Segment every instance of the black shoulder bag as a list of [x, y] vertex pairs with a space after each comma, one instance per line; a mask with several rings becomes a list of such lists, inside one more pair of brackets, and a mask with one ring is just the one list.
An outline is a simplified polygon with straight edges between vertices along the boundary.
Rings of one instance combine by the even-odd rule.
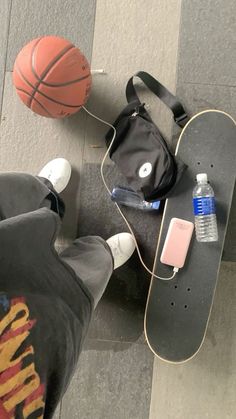
[[[151, 202], [156, 200], [163, 199], [171, 195], [176, 184], [182, 175], [187, 166], [171, 153], [166, 142], [145, 108], [145, 104], [140, 102], [133, 83], [133, 75], [128, 82], [126, 88], [126, 95], [128, 104], [123, 110], [113, 124], [116, 129], [116, 136], [109, 152], [110, 157], [117, 165], [120, 171], [126, 178], [131, 188], [138, 193], [146, 200]], [[148, 73], [141, 71], [134, 75], [140, 78], [147, 87], [172, 110], [175, 122], [181, 127], [184, 126], [189, 118], [180, 102], [160, 83]], [[109, 148], [113, 135], [113, 131], [111, 128], [106, 136], [106, 143]]]

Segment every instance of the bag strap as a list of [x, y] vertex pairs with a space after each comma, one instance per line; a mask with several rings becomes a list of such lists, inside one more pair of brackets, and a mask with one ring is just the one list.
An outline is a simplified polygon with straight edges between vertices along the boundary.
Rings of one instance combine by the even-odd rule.
[[143, 71], [139, 71], [133, 76], [129, 80], [126, 87], [126, 95], [128, 103], [138, 100], [141, 104], [134, 86], [133, 79], [135, 77], [139, 77], [148, 88], [171, 109], [172, 113], [173, 113], [175, 122], [182, 128], [188, 122], [189, 118], [184, 109], [182, 105], [175, 96], [170, 93], [164, 86], [148, 73]]

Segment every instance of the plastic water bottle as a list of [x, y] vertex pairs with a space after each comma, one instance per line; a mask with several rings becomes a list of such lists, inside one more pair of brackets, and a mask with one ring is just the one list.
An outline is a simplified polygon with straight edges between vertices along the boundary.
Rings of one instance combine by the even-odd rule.
[[160, 201], [150, 202], [148, 202], [142, 199], [136, 192], [131, 189], [126, 188], [117, 186], [112, 191], [111, 199], [116, 202], [120, 204], [138, 209], [143, 210], [158, 210], [160, 206]]
[[195, 223], [196, 237], [199, 242], [210, 242], [218, 240], [218, 236], [217, 223], [215, 211], [215, 201], [214, 192], [212, 188], [208, 183], [207, 174], [203, 173], [197, 175], [197, 184], [193, 191], [193, 204], [195, 219]]

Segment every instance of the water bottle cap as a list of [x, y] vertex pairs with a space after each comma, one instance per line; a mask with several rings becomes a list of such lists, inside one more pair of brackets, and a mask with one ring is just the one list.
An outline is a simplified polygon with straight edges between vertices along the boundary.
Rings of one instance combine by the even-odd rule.
[[157, 201], [152, 202], [152, 209], [158, 210], [160, 207], [160, 201], [159, 200]]
[[198, 182], [207, 182], [208, 180], [207, 174], [205, 173], [200, 173], [199, 175], [198, 173], [196, 177], [197, 181]]

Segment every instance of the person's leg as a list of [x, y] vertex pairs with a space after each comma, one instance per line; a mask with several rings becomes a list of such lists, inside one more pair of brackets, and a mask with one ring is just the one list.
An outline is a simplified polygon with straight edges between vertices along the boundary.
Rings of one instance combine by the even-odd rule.
[[43, 207], [47, 206], [48, 202], [49, 204], [49, 208], [60, 216], [61, 220], [64, 216], [65, 212], [65, 205], [63, 201], [60, 197], [58, 193], [54, 188], [52, 184], [48, 179], [38, 176], [35, 177], [42, 183], [47, 186], [48, 190], [48, 194], [43, 201], [41, 205]]
[[25, 213], [33, 211], [42, 207], [51, 208], [51, 201], [46, 198], [50, 192], [48, 186], [35, 177], [25, 173], [9, 173], [0, 173], [0, 218], [1, 220], [13, 217]]
[[94, 300], [94, 305], [96, 307], [104, 292], [114, 269], [122, 265], [130, 258], [134, 251], [135, 247], [132, 236], [128, 233], [121, 233], [112, 237], [106, 241], [100, 237], [94, 236], [89, 236], [76, 239], [72, 245], [60, 253], [60, 258], [72, 268], [90, 292]]
[[113, 258], [110, 250], [105, 240], [100, 237], [94, 236], [89, 236], [74, 240], [73, 244], [59, 254], [60, 258], [71, 267], [87, 288], [94, 299], [94, 306], [96, 307], [104, 292], [113, 271]]
[[10, 172], [0, 173], [0, 220], [36, 210], [42, 207], [47, 207], [58, 213], [63, 218], [65, 207], [58, 194], [60, 192], [65, 188], [69, 181], [71, 172], [69, 163], [64, 159], [55, 159], [47, 164], [40, 173], [40, 176], [35, 176], [25, 173]]

